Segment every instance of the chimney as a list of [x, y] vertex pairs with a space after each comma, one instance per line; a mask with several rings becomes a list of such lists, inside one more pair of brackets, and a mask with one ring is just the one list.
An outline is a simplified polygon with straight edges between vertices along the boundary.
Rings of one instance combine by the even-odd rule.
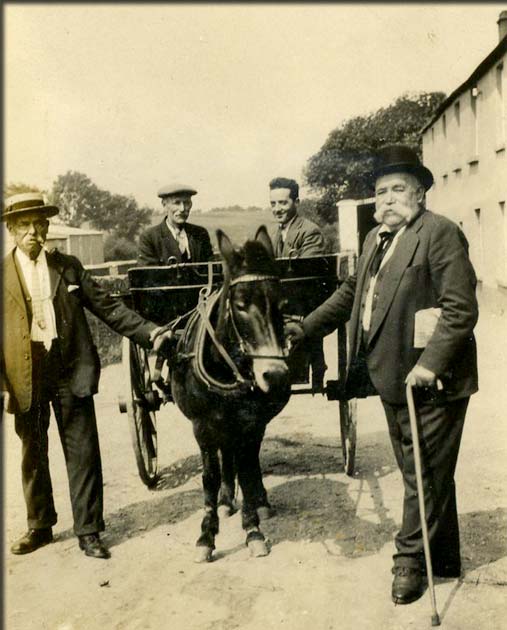
[[502, 11], [499, 16], [499, 18], [497, 22], [499, 31], [499, 41], [502, 41], [507, 35], [507, 11]]

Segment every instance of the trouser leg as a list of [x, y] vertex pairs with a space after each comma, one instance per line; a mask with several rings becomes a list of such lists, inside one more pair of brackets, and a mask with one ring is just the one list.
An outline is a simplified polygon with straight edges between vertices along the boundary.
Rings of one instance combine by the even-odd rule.
[[103, 483], [100, 452], [93, 398], [89, 397], [78, 398], [73, 395], [66, 381], [62, 380], [59, 384], [58, 393], [53, 402], [54, 409], [66, 463], [74, 522], [74, 530], [77, 536], [97, 532], [104, 531], [103, 510]]
[[42, 406], [37, 402], [29, 412], [15, 416], [15, 429], [22, 442], [22, 485], [27, 511], [27, 524], [29, 529], [39, 529], [53, 526], [57, 521], [57, 515], [55, 510], [48, 458], [48, 438], [47, 434], [50, 416], [49, 406], [47, 402]]
[[[464, 398], [441, 405], [423, 404], [417, 405], [417, 410], [426, 512], [432, 561], [436, 573], [459, 573], [460, 557], [459, 532], [454, 477], [468, 399]], [[402, 525], [395, 539], [397, 553], [393, 556], [397, 566], [420, 566], [424, 554], [418, 503], [413, 446], [407, 406], [403, 405], [391, 405], [383, 401], [391, 440], [396, 459], [403, 476], [404, 494]]]
[[48, 451], [48, 431], [50, 419], [49, 400], [51, 396], [51, 387], [47, 377], [51, 370], [50, 354], [45, 350], [42, 343], [32, 343], [32, 404], [29, 412], [15, 415], [15, 430], [22, 442], [22, 485], [27, 511], [27, 520], [28, 528], [36, 529], [49, 527], [57, 523], [57, 515], [55, 510], [49, 466]]

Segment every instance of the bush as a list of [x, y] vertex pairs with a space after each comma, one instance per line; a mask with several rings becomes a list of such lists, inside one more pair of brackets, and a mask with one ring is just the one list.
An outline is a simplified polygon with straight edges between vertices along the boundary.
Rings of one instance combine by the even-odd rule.
[[[122, 336], [110, 329], [109, 327], [86, 309], [86, 314], [87, 318], [95, 344], [97, 347], [102, 366], [106, 366], [121, 361], [121, 354]], [[125, 291], [127, 287], [127, 283], [126, 276], [117, 276], [113, 277], [106, 276], [94, 278], [98, 283], [110, 293], [116, 293]]]
[[136, 243], [125, 238], [116, 236], [113, 234], [107, 237], [104, 243], [104, 257], [105, 261], [124, 260], [132, 260], [137, 258], [138, 249]]

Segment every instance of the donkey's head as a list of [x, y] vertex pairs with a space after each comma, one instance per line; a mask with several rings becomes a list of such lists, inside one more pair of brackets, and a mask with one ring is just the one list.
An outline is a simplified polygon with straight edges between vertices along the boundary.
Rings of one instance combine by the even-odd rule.
[[217, 230], [218, 245], [224, 264], [224, 276], [229, 279], [228, 295], [229, 299], [228, 319], [223, 324], [232, 328], [244, 354], [252, 360], [252, 369], [257, 386], [266, 393], [280, 387], [287, 387], [289, 378], [283, 347], [284, 347], [282, 305], [282, 296], [272, 243], [265, 227], [261, 226], [257, 231], [254, 240], [247, 241], [241, 249], [234, 248], [230, 240], [221, 230]]

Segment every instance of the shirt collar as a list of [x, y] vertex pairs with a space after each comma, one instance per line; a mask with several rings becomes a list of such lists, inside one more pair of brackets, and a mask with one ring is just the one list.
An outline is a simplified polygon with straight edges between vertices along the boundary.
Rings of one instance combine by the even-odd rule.
[[179, 234], [186, 234], [185, 225], [180, 229], [175, 228], [168, 220], [167, 217], [165, 222], [168, 228], [174, 237], [177, 239]]
[[46, 251], [44, 247], [42, 248], [37, 257], [33, 260], [27, 255], [18, 247], [15, 248], [15, 254], [18, 260], [21, 264], [25, 266], [36, 261], [42, 263], [46, 262]]
[[289, 222], [288, 222], [283, 226], [279, 226], [279, 229], [284, 233], [286, 233], [292, 224], [295, 220], [298, 215], [297, 216], [297, 212], [291, 219]]

